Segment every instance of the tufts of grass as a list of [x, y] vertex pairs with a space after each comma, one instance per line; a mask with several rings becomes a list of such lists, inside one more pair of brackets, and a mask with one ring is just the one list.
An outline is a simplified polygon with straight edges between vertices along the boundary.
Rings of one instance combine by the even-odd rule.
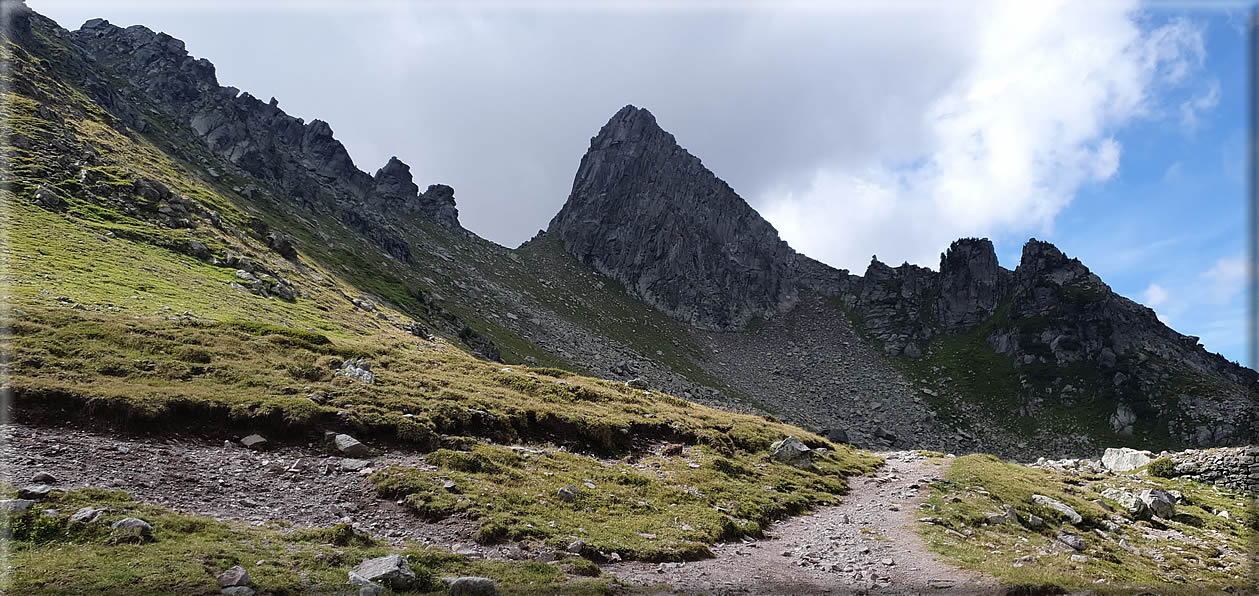
[[408, 506], [428, 520], [461, 514], [478, 518], [480, 542], [538, 541], [558, 550], [577, 539], [605, 557], [616, 551], [622, 558], [654, 561], [694, 559], [708, 554], [707, 547], [715, 542], [760, 535], [763, 525], [817, 506], [836, 502], [847, 489], [846, 476], [871, 470], [875, 459], [841, 448], [814, 456], [814, 470], [802, 470], [771, 460], [767, 451], [739, 451], [730, 458], [707, 446], [692, 447], [685, 456], [648, 456], [609, 461], [556, 449], [528, 449], [479, 444], [466, 453], [439, 449], [426, 457], [432, 468], [391, 467], [378, 471], [371, 478], [381, 497], [405, 499]]
[[[0, 578], [0, 588], [11, 594], [219, 594], [215, 575], [235, 565], [245, 566], [257, 591], [274, 594], [344, 594], [348, 572], [364, 559], [394, 553], [406, 556], [419, 581], [412, 593], [430, 593], [442, 590], [441, 576], [478, 575], [495, 579], [505, 593], [605, 594], [610, 590], [610, 580], [568, 577], [560, 567], [531, 561], [472, 561], [448, 551], [416, 544], [390, 548], [346, 526], [290, 530], [272, 523], [260, 527], [173, 512], [164, 508], [134, 502], [122, 491], [88, 488], [57, 494], [26, 513], [0, 520], [10, 539], [10, 567]], [[138, 517], [153, 525], [152, 539], [123, 541], [113, 535], [108, 525], [125, 517]], [[69, 518], [80, 506], [106, 509], [97, 522], [70, 523]]]
[[[970, 455], [953, 459], [943, 483], [936, 483], [927, 502], [939, 509], [932, 524], [919, 524], [919, 531], [929, 546], [954, 564], [991, 574], [1007, 585], [1071, 590], [1088, 589], [1099, 594], [1126, 594], [1153, 589], [1162, 594], [1188, 594], [1242, 590], [1246, 586], [1248, 541], [1255, 535], [1240, 518], [1249, 497], [1187, 480], [1140, 477], [1136, 475], [1069, 475], [1006, 463], [988, 455]], [[1103, 509], [1100, 493], [1110, 487], [1136, 493], [1146, 487], [1180, 491], [1186, 499], [1171, 520], [1140, 521]], [[1050, 496], [1075, 509], [1084, 520], [1076, 525], [1030, 500], [1033, 493]], [[1081, 554], [1055, 545], [1055, 534], [1064, 527], [1083, 536], [1086, 548]], [[984, 512], [999, 512], [1003, 503], [1013, 506], [1021, 523], [987, 524]], [[1044, 518], [1044, 526], [1035, 529], [1026, 522], [1030, 513]], [[1213, 513], [1220, 510], [1234, 511], [1234, 520]], [[1076, 553], [1087, 557], [1082, 561], [1071, 560]]]

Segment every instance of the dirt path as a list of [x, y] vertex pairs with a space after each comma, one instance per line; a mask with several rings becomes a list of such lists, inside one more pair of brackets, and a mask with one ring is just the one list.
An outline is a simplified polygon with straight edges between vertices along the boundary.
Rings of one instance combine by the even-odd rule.
[[[328, 526], [344, 522], [398, 545], [410, 540], [447, 548], [476, 558], [528, 558], [511, 544], [487, 547], [474, 544], [475, 521], [454, 518], [435, 523], [423, 523], [395, 502], [378, 498], [363, 473], [341, 469], [342, 459], [314, 445], [281, 445], [262, 451], [247, 450], [236, 442], [240, 437], [143, 437], [98, 433], [74, 427], [40, 427], [11, 424], [0, 426], [4, 449], [3, 480], [18, 486], [27, 485], [36, 473], [47, 472], [57, 477], [56, 488], [67, 489], [89, 486], [120, 488], [139, 501], [163, 505], [174, 510], [260, 524], [276, 518], [301, 526]], [[841, 504], [773, 525], [762, 540], [712, 546], [713, 558], [695, 562], [654, 564], [635, 562], [608, 564], [603, 569], [628, 583], [643, 586], [666, 585], [685, 593], [722, 594], [999, 594], [995, 583], [936, 561], [912, 529], [931, 479], [939, 474], [938, 466], [911, 452], [882, 453], [888, 463], [873, 476], [850, 479], [851, 492]], [[424, 466], [421, 456], [407, 452], [386, 452], [373, 460], [372, 467], [394, 464]]]
[[888, 462], [875, 476], [851, 479], [851, 492], [841, 504], [820, 510], [813, 515], [793, 518], [772, 526], [763, 540], [713, 546], [714, 558], [695, 562], [654, 564], [633, 562], [605, 565], [604, 570], [629, 583], [641, 585], [666, 584], [683, 593], [722, 594], [997, 594], [1001, 592], [995, 582], [939, 562], [912, 529], [932, 478], [936, 478], [940, 467], [911, 452], [882, 453]]

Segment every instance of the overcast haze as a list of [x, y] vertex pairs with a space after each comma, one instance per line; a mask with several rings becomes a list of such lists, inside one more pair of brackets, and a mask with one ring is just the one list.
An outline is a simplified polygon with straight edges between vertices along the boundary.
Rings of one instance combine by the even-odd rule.
[[794, 4], [780, 11], [770, 4], [547, 4], [334, 3], [82, 2], [30, 0], [30, 5], [72, 30], [88, 18], [103, 17], [120, 26], [142, 24], [184, 40], [190, 53], [215, 63], [221, 84], [236, 86], [297, 116], [327, 120], [361, 169], [373, 173], [393, 154], [411, 165], [417, 184], [451, 184], [466, 228], [509, 247], [528, 239], [560, 209], [590, 138], [621, 105], [632, 104], [652, 110], [660, 124], [771, 221], [796, 249], [833, 265], [862, 273], [872, 254], [893, 265], [908, 261], [935, 268], [949, 241], [965, 235], [993, 237], [1003, 265], [1012, 268], [1027, 236], [1046, 238], [1085, 262], [1118, 291], [1150, 306], [1179, 331], [1202, 335], [1208, 348], [1242, 360], [1242, 238], [1243, 12], [1239, 3], [1195, 11], [1119, 1]]

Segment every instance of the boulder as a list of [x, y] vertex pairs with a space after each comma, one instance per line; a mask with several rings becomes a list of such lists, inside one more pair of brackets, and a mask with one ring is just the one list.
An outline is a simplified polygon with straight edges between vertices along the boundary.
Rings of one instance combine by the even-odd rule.
[[246, 569], [239, 565], [236, 565], [217, 576], [217, 583], [221, 588], [225, 588], [237, 586], [248, 586], [251, 582], [249, 575]]
[[1075, 510], [1061, 502], [1046, 496], [1034, 494], [1032, 499], [1034, 503], [1042, 505], [1058, 511], [1066, 516], [1073, 524], [1081, 524], [1082, 518]]
[[849, 438], [847, 432], [842, 429], [825, 429], [819, 434], [821, 434], [830, 441], [836, 443], [849, 443]]
[[1148, 518], [1151, 512], [1149, 506], [1143, 501], [1135, 495], [1129, 492], [1114, 488], [1107, 488], [1101, 494], [1103, 498], [1108, 499], [1115, 502], [1129, 514], [1133, 519], [1141, 519]]
[[32, 482], [36, 484], [53, 484], [57, 483], [57, 478], [50, 473], [41, 471], [35, 474], [32, 478]]
[[45, 209], [50, 210], [57, 210], [65, 207], [65, 202], [60, 193], [54, 188], [50, 186], [41, 184], [37, 188], [33, 196], [35, 202]]
[[1013, 507], [1007, 504], [1003, 504], [1001, 513], [985, 513], [987, 523], [991, 525], [1010, 524], [1018, 524], [1018, 517]]
[[1083, 537], [1069, 530], [1063, 528], [1058, 531], [1056, 538], [1057, 541], [1076, 551], [1082, 551], [1086, 548], [1086, 543]]
[[249, 449], [259, 450], [265, 447], [267, 442], [265, 438], [257, 434], [252, 434], [245, 437], [240, 440], [241, 445]]
[[359, 585], [381, 584], [395, 590], [407, 590], [415, 584], [417, 578], [404, 556], [392, 554], [381, 557], [364, 560], [349, 573], [350, 577], [349, 583]]
[[1107, 448], [1102, 458], [1102, 463], [1108, 470], [1120, 472], [1133, 470], [1149, 463], [1154, 459], [1154, 454], [1148, 451], [1140, 451], [1128, 448]]
[[1146, 489], [1140, 493], [1139, 498], [1145, 505], [1149, 507], [1153, 514], [1163, 518], [1172, 518], [1175, 514], [1175, 498], [1166, 491], [1155, 489]]
[[576, 486], [569, 484], [557, 490], [557, 497], [562, 501], [567, 502], [571, 502], [575, 501], [579, 490]]
[[635, 378], [626, 382], [626, 384], [629, 388], [636, 389], [644, 390], [648, 389], [648, 384], [643, 380], [639, 378]]
[[121, 535], [146, 540], [152, 538], [152, 534], [153, 528], [149, 523], [141, 519], [132, 517], [128, 517], [117, 521], [111, 524], [111, 528]]
[[498, 593], [495, 582], [491, 578], [467, 576], [452, 579], [449, 584], [449, 594], [452, 596], [497, 596]]
[[338, 451], [348, 457], [355, 458], [362, 458], [370, 455], [370, 451], [367, 446], [363, 444], [353, 437], [346, 434], [337, 434], [334, 438], [334, 444]]
[[36, 501], [28, 499], [6, 499], [0, 501], [0, 515], [19, 515], [29, 510]]
[[811, 456], [811, 450], [798, 439], [793, 436], [789, 436], [783, 440], [776, 442], [771, 446], [773, 450], [772, 455], [774, 460], [799, 468], [806, 469], [812, 467]]
[[52, 489], [48, 484], [37, 484], [24, 487], [18, 490], [18, 495], [19, 499], [43, 500], [48, 497]]

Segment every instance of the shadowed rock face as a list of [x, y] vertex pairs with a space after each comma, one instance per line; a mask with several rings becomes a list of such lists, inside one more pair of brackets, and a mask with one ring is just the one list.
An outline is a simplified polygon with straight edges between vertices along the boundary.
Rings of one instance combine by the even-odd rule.
[[548, 232], [558, 235], [568, 253], [622, 283], [632, 293], [673, 316], [702, 328], [723, 330], [739, 328], [755, 316], [772, 315], [797, 299], [793, 270], [797, 255], [778, 235], [775, 229], [699, 160], [677, 144], [673, 136], [660, 128], [649, 111], [626, 105], [598, 132], [581, 162], [567, 203], [551, 222]]
[[[449, 230], [461, 232], [450, 187], [421, 195], [412, 180], [409, 167], [394, 157], [374, 177], [356, 168], [344, 146], [334, 138], [329, 123], [317, 119], [308, 123], [286, 114], [275, 99], [265, 103], [234, 88], [218, 86], [214, 66], [207, 60], [190, 57], [182, 41], [138, 25], [122, 29], [102, 19], [91, 19], [68, 37], [96, 62], [120, 76], [196, 134], [213, 153], [240, 169], [239, 173], [255, 177], [283, 191], [285, 199], [317, 213], [331, 214], [402, 261], [411, 261], [410, 247], [389, 224], [397, 213], [418, 213], [432, 218]], [[86, 92], [136, 130], [145, 132], [156, 124], [123, 98], [118, 97], [106, 79], [85, 84]]]
[[956, 330], [969, 328], [985, 320], [995, 312], [1010, 283], [1010, 272], [999, 267], [993, 244], [987, 239], [962, 239], [952, 243], [947, 252], [941, 255], [939, 274], [940, 293], [936, 305], [936, 314], [939, 325], [946, 330]]

